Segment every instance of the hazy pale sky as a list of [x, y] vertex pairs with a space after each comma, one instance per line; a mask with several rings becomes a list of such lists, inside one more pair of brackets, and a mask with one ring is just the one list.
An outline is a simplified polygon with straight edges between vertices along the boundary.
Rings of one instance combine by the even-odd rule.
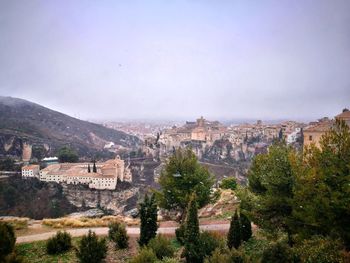
[[255, 118], [269, 119], [280, 118], [310, 119], [338, 114], [344, 107], [350, 107], [350, 0], [343, 0], [274, 0], [236, 0], [138, 1], [129, 0], [109, 1], [83, 1], [60, 0], [54, 1], [0, 0], [0, 94], [27, 99], [82, 119], [192, 119], [201, 115], [212, 119]]

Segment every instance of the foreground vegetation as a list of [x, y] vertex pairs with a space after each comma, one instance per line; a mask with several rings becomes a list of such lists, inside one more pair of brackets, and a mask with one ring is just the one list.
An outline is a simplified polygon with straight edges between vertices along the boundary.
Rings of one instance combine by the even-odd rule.
[[[234, 189], [242, 201], [232, 216], [229, 232], [225, 235], [199, 230], [198, 209], [213, 200], [210, 183], [212, 178], [208, 171], [199, 167], [197, 160], [190, 150], [178, 150], [170, 160], [161, 177], [162, 189], [150, 198], [147, 195], [140, 205], [141, 224], [138, 242], [138, 252], [122, 260], [134, 263], [184, 262], [191, 263], [230, 263], [234, 262], [281, 263], [333, 263], [350, 262], [350, 134], [349, 127], [343, 122], [337, 121], [332, 130], [323, 137], [320, 149], [313, 146], [300, 153], [289, 147], [283, 142], [279, 141], [270, 147], [268, 153], [259, 155], [255, 158], [248, 175], [249, 183], [247, 188], [237, 188], [233, 180], [224, 182], [224, 188]], [[119, 251], [130, 249], [130, 243], [123, 224], [106, 220], [110, 224], [109, 239], [99, 238], [92, 232], [78, 240], [61, 233], [49, 241], [17, 246], [17, 251], [14, 250], [14, 236], [12, 227], [8, 224], [1, 223], [0, 251], [4, 257], [16, 256], [42, 255], [42, 261], [38, 261], [34, 258], [25, 258], [30, 262], [54, 262], [59, 259], [61, 263], [68, 257], [67, 262], [102, 262], [110, 251], [115, 254]], [[180, 226], [176, 231], [176, 242], [157, 234], [157, 202], [165, 209], [180, 212]], [[251, 221], [259, 227], [253, 235]], [[39, 245], [40, 251], [33, 247], [28, 248], [24, 253], [23, 247]], [[58, 250], [62, 259], [55, 255]], [[108, 244], [113, 244], [112, 250], [108, 248]], [[52, 261], [45, 261], [47, 257]]]

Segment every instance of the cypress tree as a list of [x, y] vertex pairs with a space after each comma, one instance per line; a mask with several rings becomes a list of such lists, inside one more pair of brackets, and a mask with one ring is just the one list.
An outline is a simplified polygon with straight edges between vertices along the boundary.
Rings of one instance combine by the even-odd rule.
[[88, 173], [91, 173], [90, 163], [89, 165], [88, 163]]
[[241, 237], [242, 241], [248, 241], [251, 237], [252, 236], [252, 232], [251, 223], [247, 216], [243, 213], [240, 213], [240, 217], [241, 233]]
[[185, 252], [186, 262], [191, 263], [199, 263], [203, 262], [203, 255], [200, 244], [200, 236], [198, 216], [196, 197], [195, 193], [193, 193], [190, 198], [187, 210], [187, 214], [185, 224]]
[[97, 173], [97, 170], [95, 160], [93, 163], [93, 173]]
[[242, 240], [241, 239], [241, 230], [240, 221], [238, 215], [237, 210], [236, 210], [234, 215], [231, 220], [230, 225], [230, 227], [227, 238], [227, 245], [230, 249], [233, 247], [237, 249], [240, 245]]
[[141, 221], [140, 228], [140, 234], [139, 245], [142, 246], [147, 245], [150, 240], [156, 236], [156, 232], [158, 227], [157, 222], [157, 212], [158, 210], [157, 205], [155, 201], [155, 195], [153, 194], [150, 199], [146, 193], [143, 203], [140, 204], [140, 217]]

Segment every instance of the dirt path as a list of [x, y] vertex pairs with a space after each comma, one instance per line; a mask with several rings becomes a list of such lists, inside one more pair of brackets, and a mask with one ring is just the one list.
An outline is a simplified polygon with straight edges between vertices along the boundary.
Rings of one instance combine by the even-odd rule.
[[[46, 240], [56, 234], [56, 231], [51, 231], [49, 232], [43, 233], [17, 237], [16, 243], [27, 243], [35, 241]], [[108, 227], [99, 227], [95, 228], [89, 228], [69, 229], [65, 230], [74, 237], [78, 237], [87, 234], [89, 230], [94, 231], [98, 235], [108, 235]], [[199, 227], [203, 230], [218, 231], [227, 231], [229, 228], [229, 224], [212, 224], [208, 225], [202, 225]], [[161, 227], [158, 229], [158, 233], [165, 234], [174, 234], [177, 227]], [[139, 236], [139, 227], [127, 227], [127, 233], [132, 236]]]

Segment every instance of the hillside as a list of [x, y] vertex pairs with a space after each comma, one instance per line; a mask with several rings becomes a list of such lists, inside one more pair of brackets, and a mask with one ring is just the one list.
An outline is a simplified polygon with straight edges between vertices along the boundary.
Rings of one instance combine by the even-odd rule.
[[19, 176], [11, 176], [6, 180], [2, 180], [0, 186], [0, 214], [4, 216], [20, 216], [29, 217], [34, 219], [38, 219], [54, 217], [59, 217], [68, 214], [77, 210], [75, 206], [71, 204], [63, 193], [62, 186], [55, 183], [48, 183], [40, 182], [38, 179], [34, 178], [28, 180], [24, 180]]
[[22, 156], [23, 150], [28, 144], [33, 146], [33, 154], [43, 154], [43, 150], [46, 155], [54, 154], [57, 149], [62, 146], [68, 144], [77, 150], [81, 156], [87, 156], [103, 151], [104, 145], [108, 142], [113, 142], [117, 145], [129, 148], [135, 148], [140, 141], [137, 137], [129, 135], [123, 132], [110, 129], [98, 124], [80, 120], [31, 102], [22, 99], [0, 96], [0, 155]]

